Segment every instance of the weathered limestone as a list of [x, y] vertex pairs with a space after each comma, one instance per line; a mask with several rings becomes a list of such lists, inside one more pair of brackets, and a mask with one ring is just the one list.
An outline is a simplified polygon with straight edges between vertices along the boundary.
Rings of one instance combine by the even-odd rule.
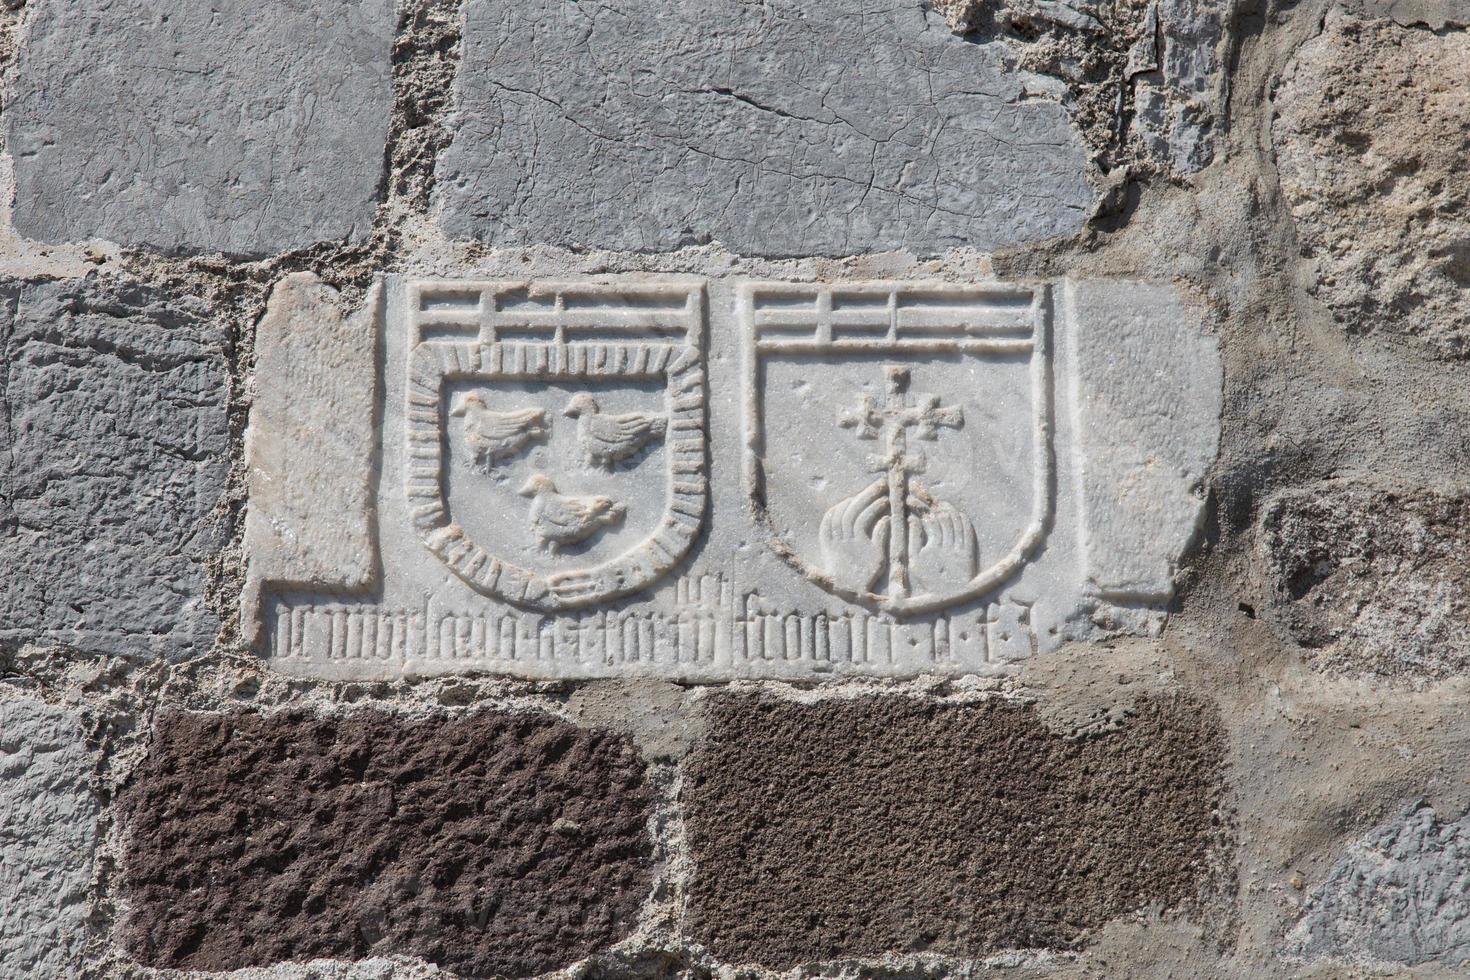
[[1470, 84], [1470, 34], [1406, 29], [1385, 21], [1365, 21], [1334, 11], [1319, 36], [1303, 45], [1276, 92], [1274, 136], [1282, 186], [1289, 199], [1305, 257], [1314, 264], [1313, 290], [1350, 332], [1405, 333], [1421, 337], [1438, 353], [1459, 358], [1470, 354], [1470, 245], [1470, 224], [1465, 208], [1470, 182], [1464, 163], [1470, 155], [1470, 102], [1463, 97]]
[[1296, 641], [1307, 648], [1309, 661], [1319, 668], [1337, 672], [1440, 677], [1463, 672], [1470, 663], [1470, 599], [1464, 587], [1470, 575], [1470, 502], [1463, 496], [1430, 491], [1392, 492], [1347, 483], [1333, 483], [1281, 493], [1263, 507], [1261, 545], [1280, 619]]
[[269, 714], [166, 713], [157, 720], [149, 755], [134, 772], [117, 803], [125, 840], [120, 886], [129, 910], [122, 941], [139, 962], [158, 967], [216, 970], [316, 958], [356, 959], [371, 955], [415, 955], [463, 976], [529, 976], [568, 965], [630, 933], [652, 880], [646, 826], [650, 801], [641, 763], [624, 737], [582, 729], [546, 715], [494, 713], [412, 718], [367, 711], [325, 718], [294, 711]]
[[21, 697], [0, 698], [0, 974], [9, 978], [77, 976], [82, 951], [89, 938], [89, 896], [99, 803], [88, 781], [94, 764], [77, 711]]
[[381, 181], [391, 102], [390, 59], [393, 16], [392, 0], [277, 0], [267, 16], [251, 4], [202, 4], [188, 0], [51, 0], [30, 6], [27, 37], [10, 84], [5, 115], [8, 148], [16, 160], [15, 226], [23, 235], [49, 242], [101, 239], [173, 252], [273, 253], [322, 240], [362, 240], [370, 228]]
[[1011, 949], [1070, 949], [1111, 918], [1148, 907], [1198, 909], [1229, 849], [1215, 818], [1223, 800], [1225, 746], [1217, 717], [1197, 703], [1166, 696], [1141, 702], [1121, 731], [1078, 741], [1047, 730], [1033, 706], [997, 699], [946, 705], [900, 696], [797, 702], [757, 695], [716, 697], [709, 711], [707, 738], [689, 761], [683, 795], [696, 870], [689, 892], [689, 933], [724, 961], [782, 970], [803, 962], [917, 952], [975, 958]]
[[[286, 586], [296, 582], [355, 591], [376, 583], [376, 554], [371, 535], [372, 473], [377, 415], [376, 387], [356, 382], [375, 374], [381, 313], [381, 289], [375, 286], [360, 314], [349, 318], [342, 313], [338, 293], [307, 272], [289, 275], [275, 287], [256, 334], [258, 392], [252, 406], [246, 441], [250, 507], [246, 519], [245, 546], [249, 559], [241, 612], [248, 643], [258, 640], [252, 629], [258, 622], [261, 585]], [[362, 419], [369, 424], [332, 425], [333, 419]]]
[[[664, 676], [678, 678], [1001, 672], [1070, 638], [1159, 628], [1177, 569], [1200, 524], [1203, 479], [1216, 451], [1221, 407], [1219, 354], [1196, 309], [1167, 286], [1126, 281], [1023, 285], [922, 280], [813, 283], [664, 276], [601, 277], [567, 281], [438, 281], [387, 278], [384, 377], [338, 363], [365, 327], [348, 327], [344, 348], [321, 331], [348, 322], [284, 298], [308, 286], [301, 278], [282, 287], [260, 336], [251, 443], [285, 455], [255, 468], [247, 543], [252, 572], [243, 613], [275, 666], [293, 673], [356, 679], [481, 669], [532, 677]], [[382, 386], [382, 422], [366, 408]], [[373, 506], [361, 488], [375, 480]]]
[[225, 328], [200, 301], [121, 281], [93, 278], [60, 282], [0, 284], [0, 519], [0, 640], [61, 643], [89, 652], [183, 656], [209, 649], [219, 625], [206, 600], [204, 563], [218, 546], [218, 532], [209, 519], [229, 472], [227, 414], [229, 383], [224, 351]]
[[737, 253], [764, 255], [848, 254], [899, 248], [924, 254], [955, 245], [988, 249], [1077, 231], [1095, 206], [1086, 154], [1050, 81], [1009, 70], [1006, 46], [974, 44], [950, 35], [939, 15], [909, 0], [744, 3], [739, 0], [647, 0], [567, 4], [554, 0], [468, 0], [454, 141], [437, 167], [443, 226], [450, 234], [500, 244], [542, 244], [656, 251], [714, 239]]
[[1332, 957], [1357, 962], [1384, 962], [1414, 965], [1435, 961], [1448, 968], [1464, 968], [1470, 960], [1470, 815], [1443, 821], [1429, 805], [1418, 802], [1352, 845], [1308, 900], [1304, 913], [1287, 938], [1286, 952], [1306, 958]]

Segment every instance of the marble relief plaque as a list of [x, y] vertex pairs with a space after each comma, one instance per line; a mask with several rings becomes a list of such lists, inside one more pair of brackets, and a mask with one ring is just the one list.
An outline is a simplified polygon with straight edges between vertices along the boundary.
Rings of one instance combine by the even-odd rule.
[[[337, 311], [321, 292], [291, 288], [318, 301], [272, 308], [300, 322], [261, 334], [275, 376], [260, 376], [249, 436], [251, 479], [245, 624], [274, 666], [292, 672], [341, 678], [476, 670], [528, 677], [662, 676], [694, 680], [862, 674], [992, 673], [1074, 638], [1160, 628], [1177, 566], [1198, 529], [1203, 479], [1218, 442], [1220, 367], [1213, 339], [1171, 287], [1139, 283], [786, 282], [641, 276], [555, 281], [433, 281], [388, 277], [364, 311]], [[367, 351], [349, 366], [316, 364], [324, 350]], [[282, 444], [321, 443], [325, 432], [332, 451], [290, 452]], [[341, 411], [368, 391], [374, 411]]]

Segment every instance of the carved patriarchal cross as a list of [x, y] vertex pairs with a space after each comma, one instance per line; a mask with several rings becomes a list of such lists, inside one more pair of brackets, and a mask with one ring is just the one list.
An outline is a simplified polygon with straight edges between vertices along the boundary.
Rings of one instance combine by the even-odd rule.
[[908, 451], [907, 432], [912, 428], [917, 439], [936, 441], [940, 427], [960, 429], [964, 422], [962, 409], [956, 406], [941, 406], [939, 396], [908, 392], [910, 373], [906, 367], [889, 365], [884, 367], [886, 387], [884, 402], [880, 405], [870, 396], [864, 396], [856, 410], [839, 413], [838, 422], [843, 428], [854, 428], [860, 439], [884, 439], [884, 453], [873, 458], [874, 469], [886, 473], [889, 499], [889, 594], [894, 597], [908, 596], [910, 589], [908, 565], [908, 515], [909, 477], [924, 470], [923, 453]]

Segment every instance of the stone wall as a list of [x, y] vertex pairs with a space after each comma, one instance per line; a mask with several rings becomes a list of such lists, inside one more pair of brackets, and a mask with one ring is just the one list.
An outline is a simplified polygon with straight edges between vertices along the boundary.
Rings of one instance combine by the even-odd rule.
[[1409, 0], [267, 0], [8, 0], [0, 9], [0, 808], [0, 978], [327, 977], [1442, 977], [1470, 965], [1470, 532], [1470, 6]]

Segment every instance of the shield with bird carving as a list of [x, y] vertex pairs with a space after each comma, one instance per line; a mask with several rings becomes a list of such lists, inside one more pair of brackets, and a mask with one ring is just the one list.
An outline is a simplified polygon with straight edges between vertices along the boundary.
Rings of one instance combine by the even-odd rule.
[[550, 612], [640, 592], [674, 566], [690, 547], [703, 520], [707, 494], [703, 286], [662, 281], [560, 284], [516, 282], [415, 284], [409, 294], [411, 341], [405, 411], [406, 464], [404, 487], [410, 519], [423, 544], [472, 589], [524, 607]]

